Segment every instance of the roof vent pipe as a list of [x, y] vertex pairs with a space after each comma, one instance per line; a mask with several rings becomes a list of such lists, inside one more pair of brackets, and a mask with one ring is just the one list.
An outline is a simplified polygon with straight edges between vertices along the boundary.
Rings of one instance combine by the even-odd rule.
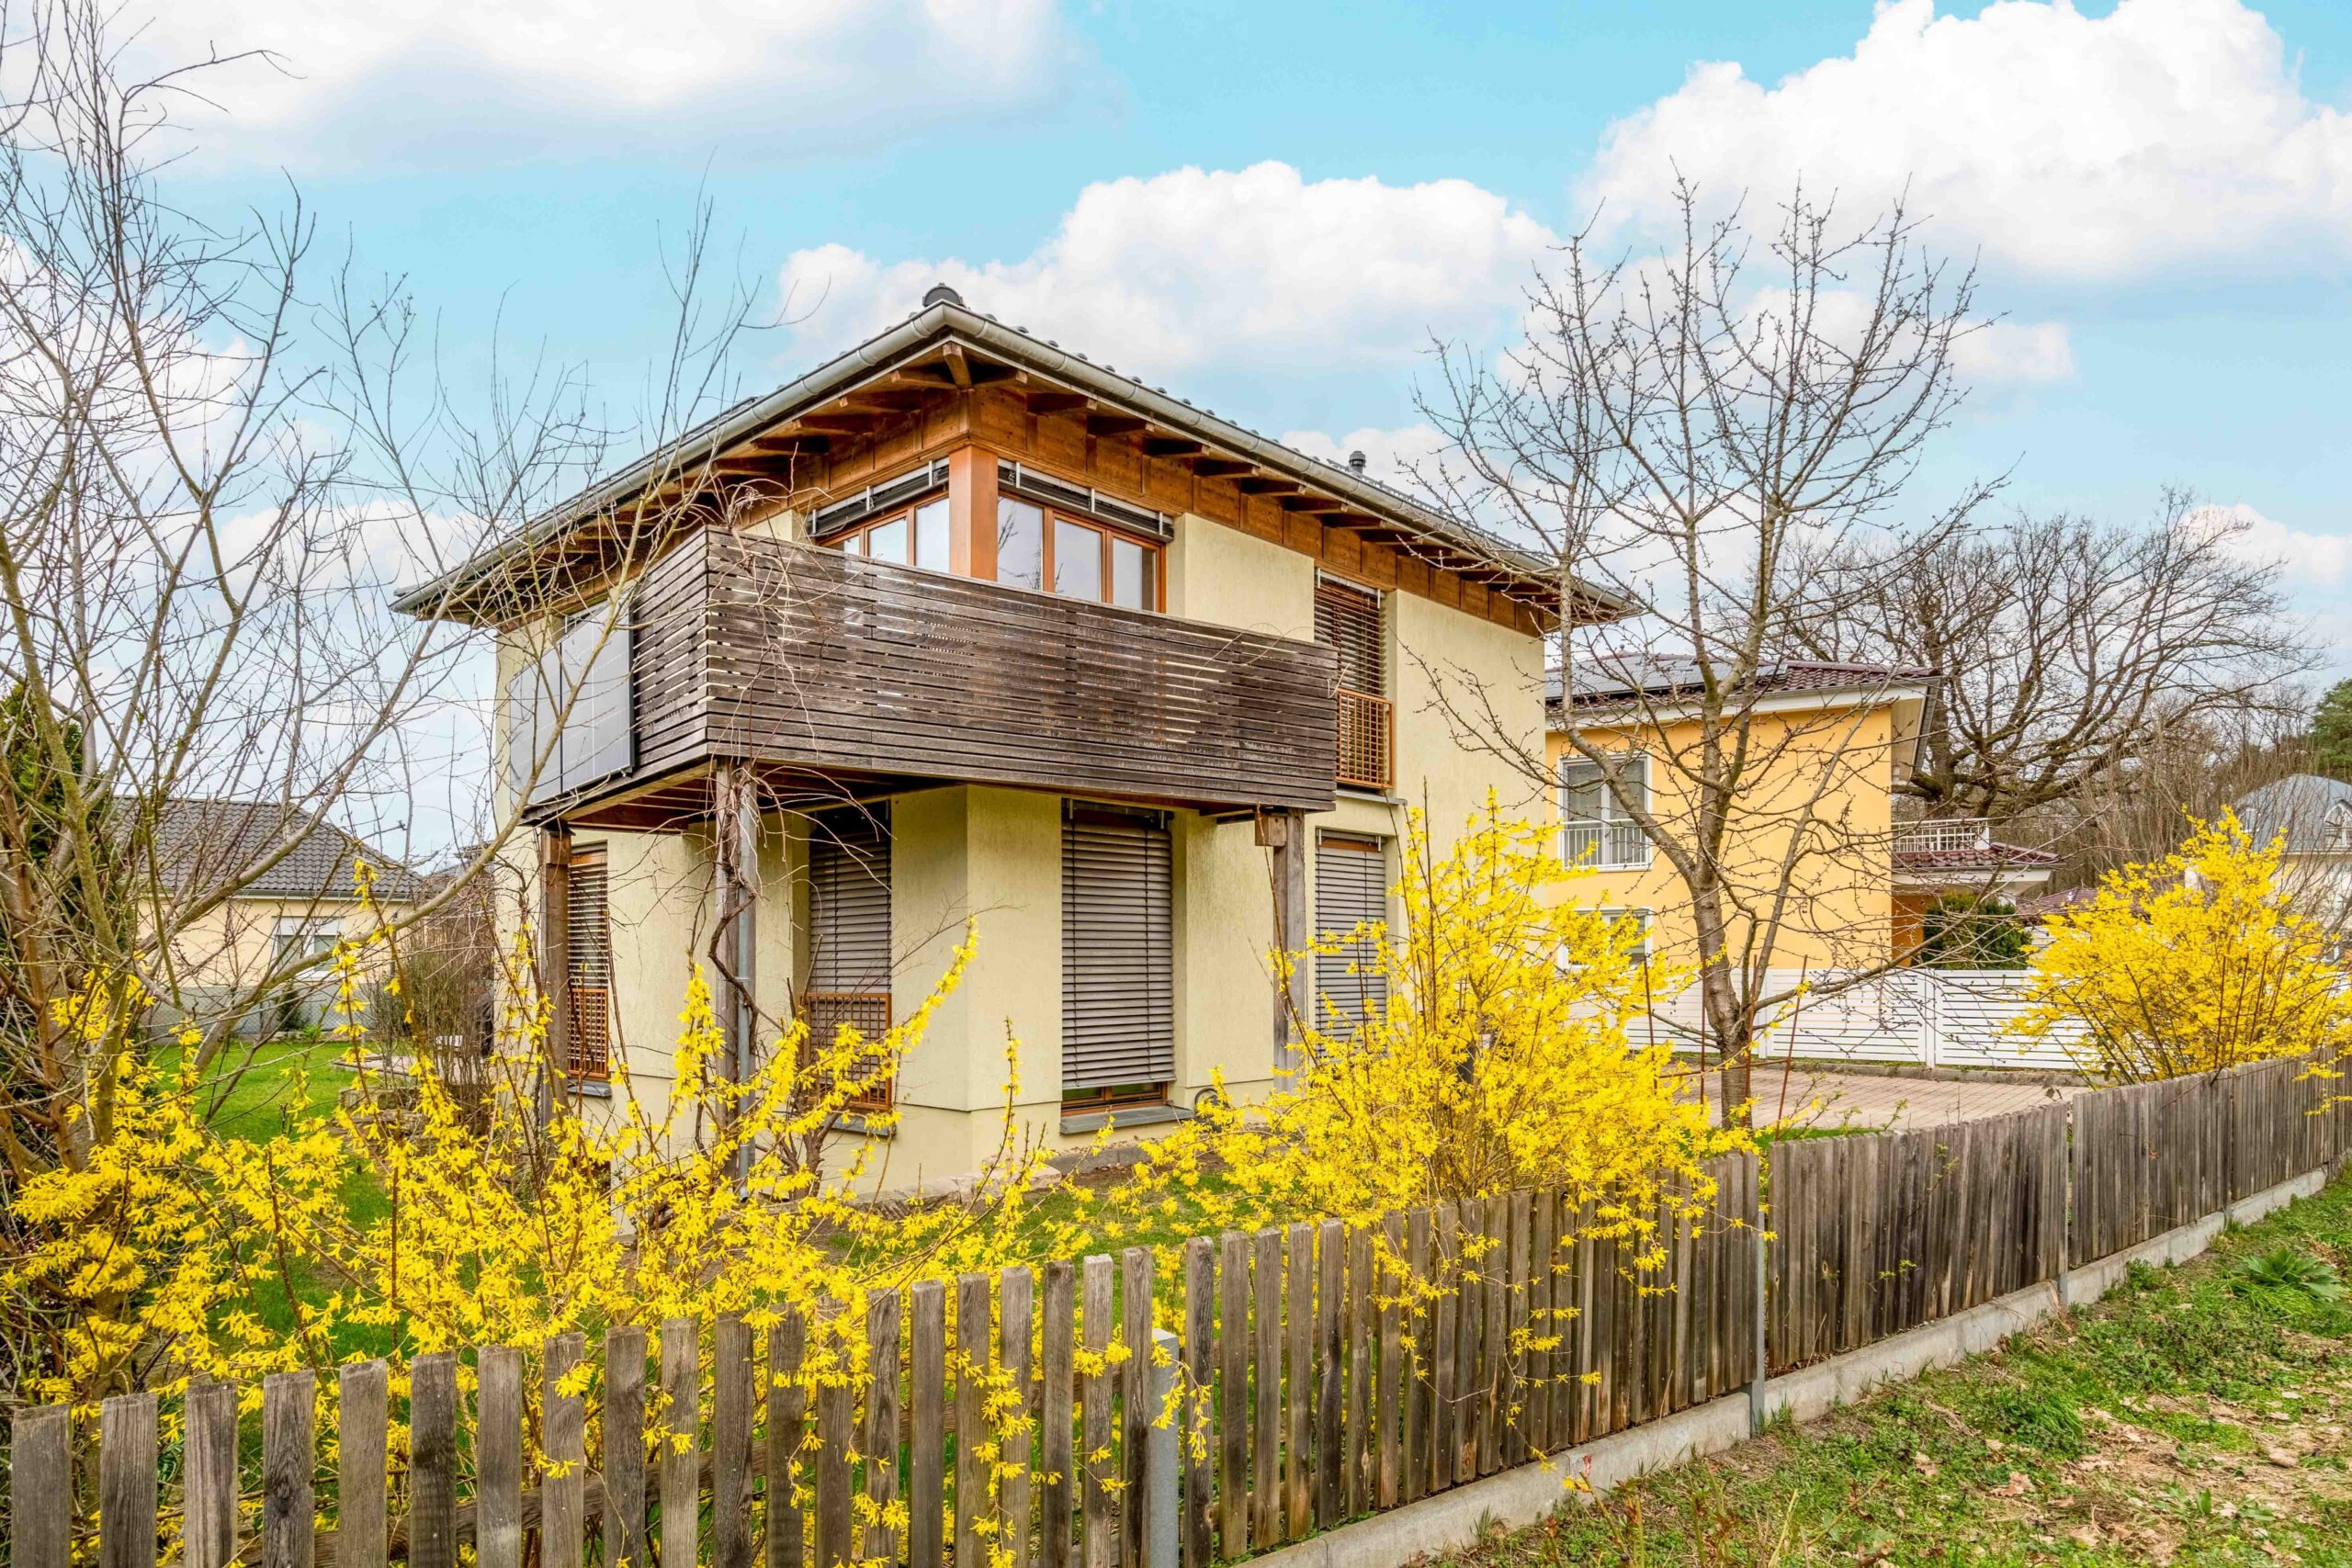
[[1360, 450], [1350, 451], [1347, 461], [1349, 468], [1353, 472], [1361, 476], [1365, 470], [1367, 459], [1365, 452]]
[[950, 304], [961, 307], [966, 303], [957, 291], [943, 282], [934, 285], [922, 296], [922, 305], [926, 308], [942, 304]]

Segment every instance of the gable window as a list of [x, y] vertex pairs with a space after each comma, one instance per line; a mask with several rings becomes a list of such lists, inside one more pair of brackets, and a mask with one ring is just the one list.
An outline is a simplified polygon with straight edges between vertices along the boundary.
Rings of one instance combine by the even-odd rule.
[[[1609, 785], [1600, 764], [1571, 754], [1561, 759], [1559, 797], [1563, 829], [1562, 857], [1569, 865], [1583, 864], [1604, 870], [1645, 869], [1652, 862], [1649, 842]], [[1648, 809], [1650, 797], [1650, 759], [1642, 753], [1621, 753], [1615, 764], [1622, 779], [1644, 811]]]
[[1329, 577], [1317, 577], [1315, 602], [1316, 639], [1334, 649], [1338, 655], [1339, 749], [1336, 781], [1342, 786], [1385, 792], [1394, 781], [1393, 714], [1387, 697], [1382, 595], [1377, 591]]
[[1076, 519], [1012, 495], [999, 497], [995, 577], [1000, 582], [1056, 594], [1145, 611], [1159, 610], [1159, 546], [1092, 522]]

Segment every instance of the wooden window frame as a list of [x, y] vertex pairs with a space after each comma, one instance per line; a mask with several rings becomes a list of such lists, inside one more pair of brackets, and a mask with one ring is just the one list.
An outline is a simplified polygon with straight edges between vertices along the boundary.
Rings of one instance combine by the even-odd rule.
[[1171, 1103], [1171, 1081], [1092, 1087], [1061, 1091], [1061, 1111], [1067, 1114], [1123, 1110], [1164, 1108]]
[[[908, 531], [909, 560], [887, 562], [925, 571], [961, 575], [954, 571], [954, 514], [949, 489], [944, 485], [913, 499], [885, 515], [863, 521], [816, 540], [820, 546], [855, 554], [859, 558], [874, 559], [868, 552], [867, 540], [874, 532], [895, 523], [904, 523]], [[926, 567], [916, 561], [916, 514], [933, 504], [949, 504], [950, 568]], [[855, 552], [848, 550], [852, 541], [858, 542]]]
[[[1019, 494], [1001, 492], [997, 501], [1035, 508], [1042, 519], [1041, 588], [1023, 592], [1036, 592], [1057, 598], [1155, 615], [1166, 615], [1166, 543], [1118, 525], [1057, 507]], [[1058, 525], [1065, 523], [1090, 530], [1098, 536], [1098, 568], [1102, 594], [1093, 600], [1055, 590]], [[1147, 556], [1146, 580], [1152, 603], [1140, 608], [1120, 605], [1110, 596], [1114, 589], [1113, 540], [1124, 540], [1144, 548]], [[990, 580], [996, 580], [992, 549]]]
[[1385, 795], [1395, 787], [1395, 706], [1387, 690], [1394, 676], [1387, 643], [1389, 591], [1318, 567], [1315, 581], [1317, 642], [1321, 642], [1320, 610], [1326, 586], [1368, 599], [1376, 626], [1374, 641], [1379, 663], [1380, 692], [1368, 692], [1341, 682], [1333, 694], [1339, 710], [1339, 743], [1335, 773], [1338, 785]]

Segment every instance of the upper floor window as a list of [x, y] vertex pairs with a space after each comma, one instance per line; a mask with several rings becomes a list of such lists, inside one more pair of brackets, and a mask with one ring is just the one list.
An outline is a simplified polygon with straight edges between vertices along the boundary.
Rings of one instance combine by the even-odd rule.
[[851, 530], [836, 541], [843, 552], [943, 572], [951, 570], [950, 513], [947, 497], [941, 496], [911, 509]]
[[999, 497], [995, 573], [999, 582], [1139, 610], [1159, 610], [1159, 547], [1092, 522], [1079, 520], [1011, 495]]
[[[1582, 863], [1600, 869], [1646, 869], [1651, 860], [1649, 842], [1628, 808], [1610, 786], [1600, 764], [1571, 754], [1560, 763], [1560, 811], [1563, 826], [1563, 859], [1572, 865]], [[1650, 796], [1650, 760], [1644, 754], [1629, 751], [1617, 757], [1613, 767], [1634, 801], [1646, 812]]]
[[1338, 747], [1337, 782], [1343, 786], [1385, 793], [1394, 781], [1393, 714], [1385, 694], [1386, 682], [1383, 601], [1379, 592], [1337, 579], [1318, 575], [1315, 597], [1316, 638], [1337, 652]]

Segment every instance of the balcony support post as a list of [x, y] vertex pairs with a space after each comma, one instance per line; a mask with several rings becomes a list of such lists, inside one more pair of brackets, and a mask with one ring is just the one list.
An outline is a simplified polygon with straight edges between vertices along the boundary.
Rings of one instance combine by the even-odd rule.
[[571, 1061], [570, 1037], [572, 1020], [569, 928], [572, 835], [570, 823], [556, 819], [540, 828], [538, 862], [540, 903], [537, 959], [540, 990], [548, 1008], [543, 1060], [538, 1064], [535, 1096], [541, 1119], [551, 1115], [557, 1082], [569, 1076]]
[[[1275, 943], [1285, 953], [1296, 956], [1309, 942], [1306, 863], [1308, 838], [1305, 814], [1296, 812], [1265, 812], [1258, 817], [1259, 843], [1269, 850]], [[1295, 1047], [1299, 1029], [1312, 1018], [1312, 959], [1294, 963], [1286, 993], [1278, 991], [1273, 998], [1275, 1064], [1278, 1068], [1295, 1067], [1299, 1056]]]
[[[752, 1076], [756, 1025], [752, 993], [756, 943], [758, 817], [755, 783], [749, 770], [732, 761], [720, 761], [716, 768], [713, 782], [713, 825], [718, 910], [712, 948], [720, 982], [712, 999], [723, 1039], [724, 1077], [739, 1086]], [[739, 1174], [748, 1173], [749, 1149], [739, 1156]]]

